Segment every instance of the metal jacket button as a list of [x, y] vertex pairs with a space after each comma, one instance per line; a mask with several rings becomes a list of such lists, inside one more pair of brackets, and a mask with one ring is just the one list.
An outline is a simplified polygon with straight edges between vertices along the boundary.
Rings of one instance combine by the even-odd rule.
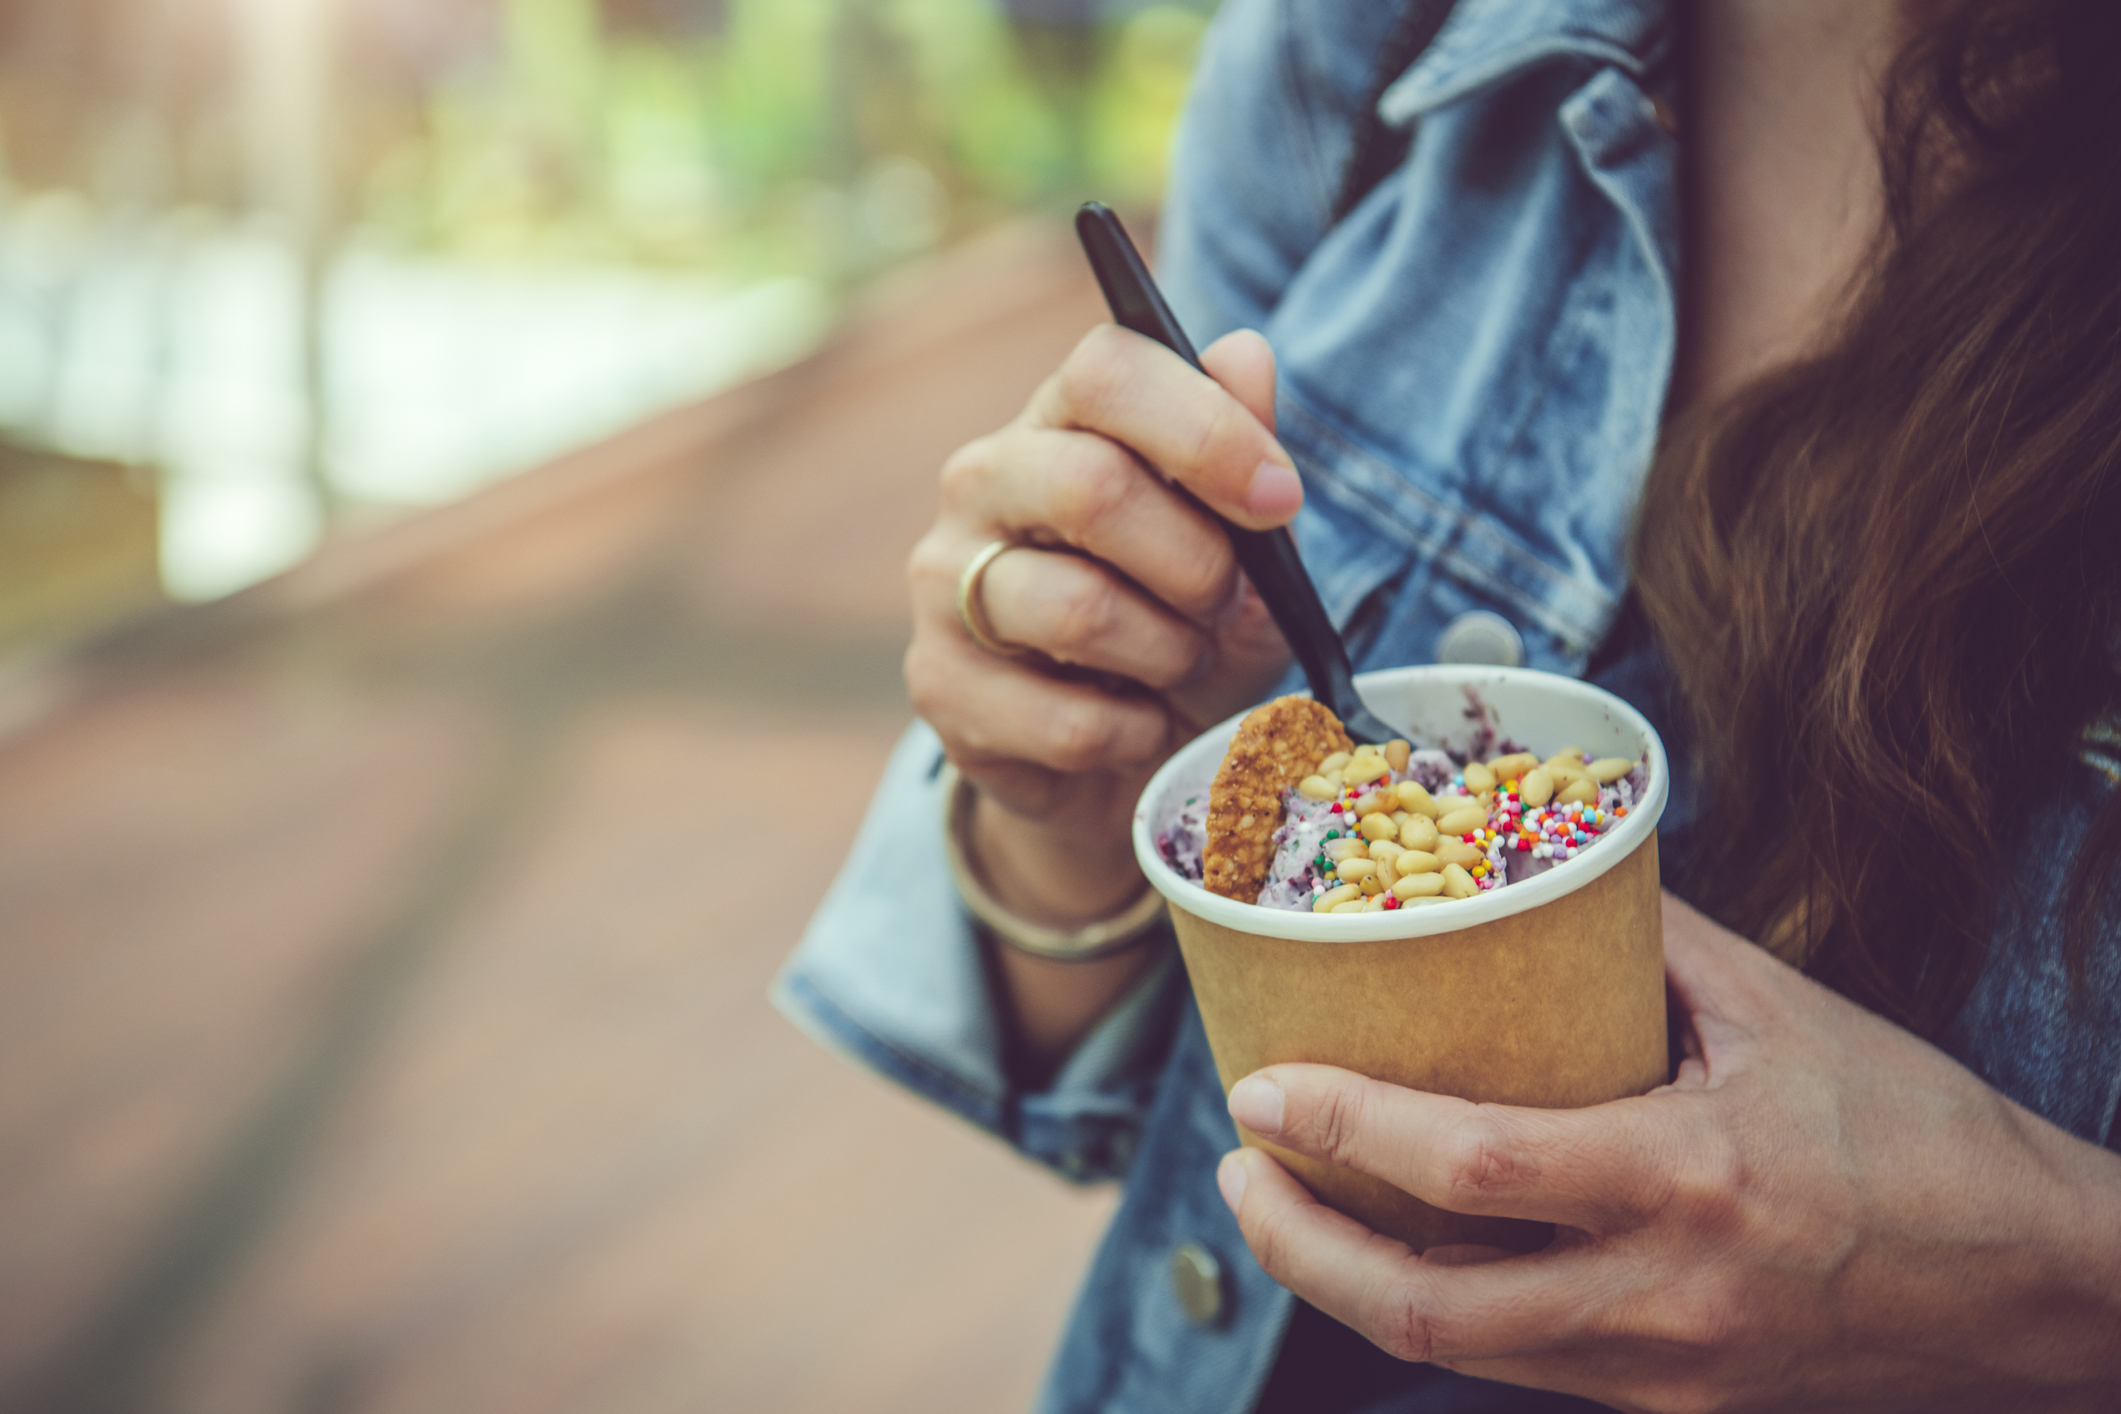
[[1217, 1323], [1223, 1311], [1224, 1301], [1221, 1266], [1213, 1254], [1197, 1242], [1186, 1242], [1173, 1252], [1171, 1271], [1174, 1293], [1185, 1314], [1198, 1326], [1206, 1327]]
[[1491, 665], [1515, 668], [1523, 663], [1524, 653], [1522, 639], [1514, 626], [1500, 615], [1484, 610], [1476, 610], [1460, 615], [1447, 626], [1436, 645], [1437, 663]]

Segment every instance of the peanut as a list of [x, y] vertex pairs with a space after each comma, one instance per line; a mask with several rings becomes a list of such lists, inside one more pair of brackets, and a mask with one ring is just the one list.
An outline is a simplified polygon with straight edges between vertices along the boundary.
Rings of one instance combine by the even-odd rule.
[[1529, 752], [1519, 752], [1497, 758], [1487, 763], [1488, 769], [1499, 783], [1515, 779], [1520, 780], [1529, 771], [1539, 764], [1539, 758]]
[[1496, 783], [1495, 775], [1484, 765], [1475, 762], [1467, 764], [1463, 771], [1462, 776], [1468, 794], [1477, 795], [1492, 791]]
[[1483, 861], [1486, 857], [1483, 852], [1455, 838], [1440, 840], [1432, 853], [1447, 867], [1455, 865], [1465, 869]]
[[1298, 793], [1308, 799], [1315, 801], [1331, 800], [1338, 792], [1333, 785], [1320, 775], [1312, 775], [1301, 781], [1297, 787]]
[[1388, 763], [1395, 772], [1404, 772], [1411, 755], [1411, 743], [1402, 739], [1395, 739], [1385, 744], [1384, 755]]
[[1611, 784], [1625, 776], [1634, 768], [1635, 762], [1626, 758], [1611, 757], [1594, 761], [1586, 768], [1592, 780], [1601, 785]]
[[1399, 782], [1396, 789], [1402, 806], [1410, 812], [1422, 815], [1434, 821], [1442, 812], [1441, 808], [1420, 783], [1413, 781]]
[[1362, 856], [1365, 852], [1365, 844], [1361, 839], [1347, 836], [1325, 841], [1322, 846], [1322, 853], [1337, 863], [1351, 857]]
[[1360, 889], [1351, 883], [1328, 890], [1314, 901], [1313, 907], [1314, 913], [1323, 913], [1332, 912], [1340, 905], [1360, 898]]
[[1374, 874], [1359, 881], [1358, 887], [1366, 898], [1374, 897], [1382, 892], [1386, 886], [1380, 875]]
[[1358, 899], [1353, 901], [1345, 902], [1336, 905], [1329, 911], [1338, 914], [1365, 912], [1367, 908], [1366, 901]]
[[1397, 827], [1388, 815], [1373, 813], [1362, 817], [1359, 828], [1361, 833], [1367, 840], [1394, 840], [1397, 834]]
[[1378, 865], [1370, 859], [1358, 857], [1351, 857], [1341, 860], [1336, 869], [1336, 875], [1342, 882], [1359, 884], [1364, 880], [1373, 876], [1378, 872]]
[[1575, 780], [1562, 790], [1558, 798], [1562, 803], [1595, 804], [1599, 797], [1597, 785], [1587, 777]]
[[1389, 791], [1378, 791], [1374, 790], [1359, 797], [1354, 803], [1353, 808], [1358, 818], [1374, 813], [1390, 814], [1396, 805], [1396, 797]]
[[1394, 859], [1394, 869], [1400, 877], [1422, 873], [1434, 873], [1441, 870], [1443, 863], [1435, 854], [1418, 850], [1404, 850]]
[[1553, 778], [1558, 788], [1590, 779], [1588, 772], [1580, 763], [1569, 761], [1562, 761], [1549, 764], [1542, 768]]
[[1441, 836], [1462, 836], [1473, 831], [1484, 829], [1488, 826], [1488, 814], [1478, 806], [1463, 806], [1454, 809], [1437, 820], [1436, 827]]
[[1384, 895], [1380, 894], [1367, 899], [1361, 911], [1365, 913], [1385, 911]]
[[1393, 895], [1404, 903], [1416, 898], [1430, 897], [1441, 893], [1444, 887], [1444, 877], [1439, 873], [1429, 872], [1402, 876], [1393, 887]]
[[1410, 849], [1419, 850], [1431, 849], [1437, 842], [1439, 835], [1434, 821], [1426, 815], [1410, 814], [1405, 822], [1401, 824], [1398, 838], [1400, 843]]
[[1521, 802], [1527, 806], [1536, 807], [1545, 806], [1553, 797], [1556, 787], [1552, 773], [1543, 767], [1535, 767], [1524, 774], [1520, 781], [1518, 794]]
[[1564, 762], [1572, 762], [1580, 768], [1585, 760], [1585, 755], [1582, 749], [1577, 747], [1566, 747], [1549, 758], [1544, 764], [1551, 766]]
[[1352, 758], [1350, 753], [1344, 752], [1335, 752], [1324, 758], [1318, 765], [1319, 774], [1338, 772], [1347, 765]]
[[1358, 756], [1343, 769], [1342, 774], [1347, 785], [1359, 787], [1387, 776], [1391, 769], [1381, 756]]
[[1443, 886], [1442, 892], [1450, 898], [1461, 899], [1472, 897], [1478, 894], [1479, 890], [1475, 880], [1462, 868], [1454, 864], [1446, 866], [1442, 874]]

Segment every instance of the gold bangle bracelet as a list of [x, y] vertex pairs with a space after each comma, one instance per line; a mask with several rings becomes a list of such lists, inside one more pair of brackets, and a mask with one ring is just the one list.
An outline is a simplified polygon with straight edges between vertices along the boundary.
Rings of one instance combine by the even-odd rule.
[[1084, 962], [1117, 954], [1145, 940], [1165, 915], [1164, 899], [1152, 886], [1118, 915], [1075, 929], [1050, 928], [1019, 917], [993, 898], [970, 861], [966, 847], [977, 792], [953, 764], [945, 763], [942, 774], [945, 851], [954, 883], [965, 907], [1003, 943], [1027, 954], [1056, 961]]

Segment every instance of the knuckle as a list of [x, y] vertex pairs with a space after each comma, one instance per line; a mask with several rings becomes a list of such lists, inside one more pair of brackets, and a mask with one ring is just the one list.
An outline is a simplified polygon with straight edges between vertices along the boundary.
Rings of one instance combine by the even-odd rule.
[[1072, 774], [1093, 770], [1105, 765], [1115, 738], [1115, 727], [1108, 714], [1096, 707], [1071, 704], [1054, 712], [1049, 720], [1045, 765]]
[[1300, 1205], [1278, 1205], [1254, 1217], [1248, 1237], [1248, 1243], [1262, 1268], [1278, 1278], [1291, 1270], [1289, 1259], [1291, 1248], [1300, 1238], [1292, 1229]]
[[1072, 420], [1084, 425], [1096, 426], [1103, 420], [1123, 381], [1120, 376], [1125, 360], [1123, 331], [1107, 323], [1092, 330], [1077, 344], [1058, 373], [1058, 388], [1061, 400]]
[[907, 649], [902, 661], [902, 671], [910, 702], [916, 714], [930, 723], [950, 699], [950, 677], [925, 635], [917, 634]]
[[1445, 1189], [1452, 1202], [1478, 1204], [1518, 1188], [1526, 1178], [1525, 1165], [1514, 1152], [1496, 1121], [1477, 1107], [1463, 1116], [1452, 1128], [1443, 1151]]
[[909, 588], [917, 589], [925, 583], [947, 582], [954, 588], [959, 568], [955, 563], [946, 538], [932, 530], [917, 541], [908, 556], [905, 568], [905, 575]]
[[1139, 486], [1139, 473], [1118, 448], [1100, 438], [1094, 450], [1088, 449], [1055, 479], [1051, 511], [1056, 529], [1074, 545], [1096, 538], [1097, 532], [1128, 514]]
[[1697, 1294], [1687, 1305], [1673, 1333], [1686, 1348], [1702, 1352], [1726, 1350], [1735, 1340], [1742, 1326], [1741, 1311], [1724, 1294], [1710, 1295]]
[[1053, 620], [1046, 634], [1053, 655], [1065, 661], [1079, 661], [1116, 628], [1121, 608], [1119, 592], [1103, 574], [1093, 572], [1082, 575], [1057, 595], [1053, 603]]
[[989, 436], [979, 438], [960, 447], [944, 460], [939, 477], [939, 497], [945, 508], [958, 508], [974, 501], [983, 494], [989, 480], [994, 457], [995, 438]]
[[1245, 416], [1234, 398], [1224, 395], [1215, 399], [1211, 405], [1212, 409], [1198, 431], [1192, 457], [1193, 466], [1201, 468], [1212, 467], [1239, 454], [1245, 430], [1241, 421]]
[[1385, 1302], [1385, 1319], [1381, 1324], [1382, 1339], [1378, 1343], [1390, 1354], [1404, 1361], [1424, 1363], [1433, 1361], [1439, 1348], [1437, 1319], [1428, 1301], [1426, 1287], [1409, 1280], [1402, 1279], [1394, 1284]]
[[1702, 1356], [1732, 1350], [1744, 1342], [1748, 1326], [1748, 1304], [1726, 1281], [1692, 1280], [1659, 1295], [1645, 1314], [1641, 1334], [1666, 1350], [1682, 1356]]
[[1321, 1156], [1343, 1166], [1351, 1165], [1358, 1157], [1361, 1145], [1363, 1098], [1359, 1087], [1343, 1084], [1330, 1085], [1319, 1097], [1313, 1122], [1313, 1134]]
[[1730, 1235], [1744, 1225], [1746, 1208], [1743, 1196], [1746, 1184], [1744, 1162], [1736, 1144], [1725, 1135], [1716, 1135], [1689, 1146], [1671, 1180], [1665, 1203], [1691, 1226], [1711, 1234]]
[[1166, 564], [1165, 572], [1180, 603], [1200, 606], [1203, 610], [1221, 605], [1231, 592], [1231, 572], [1234, 562], [1226, 537], [1218, 535], [1210, 539], [1200, 553], [1175, 554]]
[[1145, 685], [1160, 692], [1169, 692], [1180, 688], [1196, 677], [1211, 662], [1212, 646], [1205, 636], [1190, 629], [1181, 629], [1154, 661], [1134, 674]]

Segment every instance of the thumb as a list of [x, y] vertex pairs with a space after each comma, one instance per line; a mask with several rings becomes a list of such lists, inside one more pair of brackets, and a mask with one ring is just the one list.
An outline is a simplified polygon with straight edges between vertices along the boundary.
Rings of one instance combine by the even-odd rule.
[[1241, 403], [1270, 433], [1276, 430], [1275, 393], [1277, 378], [1275, 356], [1266, 339], [1255, 330], [1241, 329], [1221, 337], [1201, 353], [1202, 364], [1210, 376]]

